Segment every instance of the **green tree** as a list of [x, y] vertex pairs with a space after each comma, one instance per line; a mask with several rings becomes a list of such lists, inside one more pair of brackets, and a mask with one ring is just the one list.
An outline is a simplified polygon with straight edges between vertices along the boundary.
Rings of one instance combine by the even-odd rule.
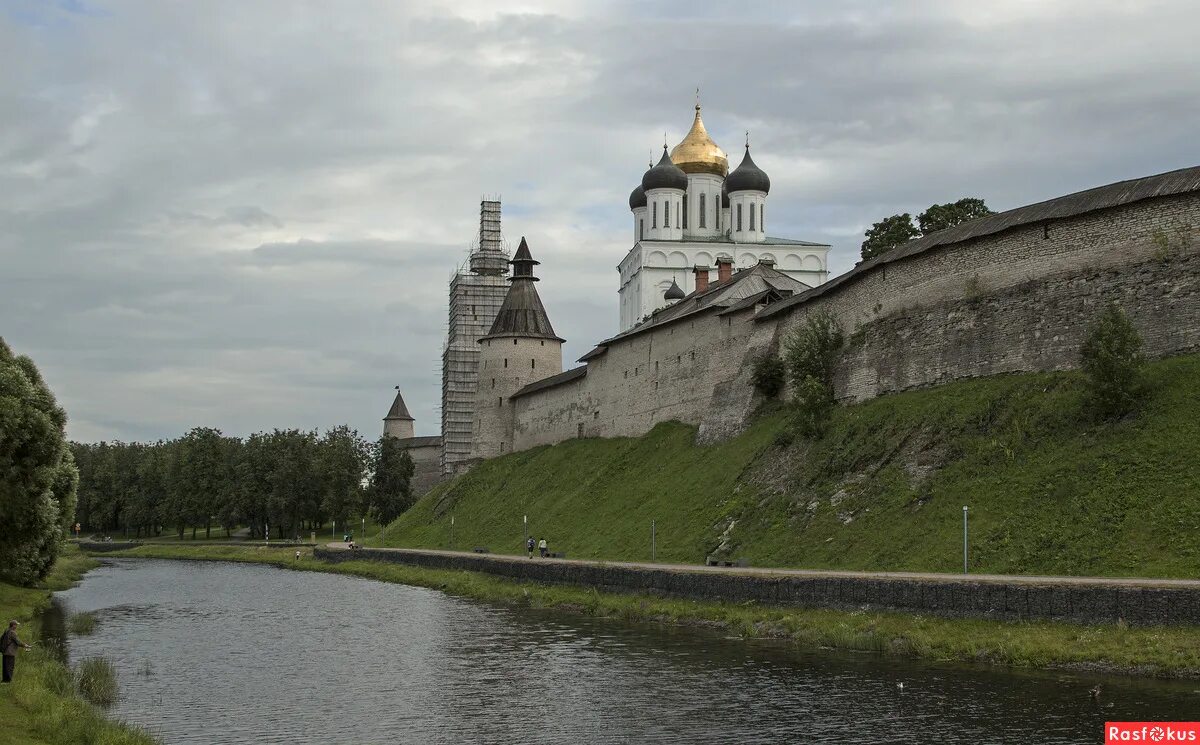
[[45, 576], [56, 557], [62, 534], [63, 521], [72, 519], [70, 512], [75, 500], [75, 479], [64, 432], [67, 417], [29, 357], [14, 355], [4, 341], [0, 338], [0, 527], [0, 577], [27, 585]]
[[755, 362], [753, 370], [753, 380], [756, 390], [768, 398], [776, 398], [782, 390], [786, 381], [786, 366], [781, 358], [776, 354], [768, 353], [759, 357]]
[[323, 491], [321, 504], [322, 516], [335, 520], [340, 524], [346, 524], [350, 516], [365, 516], [366, 508], [363, 491], [363, 484], [368, 464], [369, 450], [367, 443], [356, 431], [344, 424], [327, 431], [320, 444], [320, 456], [318, 460]]
[[844, 335], [836, 322], [828, 313], [815, 313], [807, 318], [804, 326], [792, 333], [785, 343], [785, 362], [794, 393], [799, 415], [798, 422], [801, 432], [807, 436], [817, 436], [822, 433], [835, 402], [833, 378], [840, 351], [844, 343]]
[[909, 213], [902, 213], [885, 218], [878, 222], [874, 223], [870, 229], [866, 231], [865, 239], [861, 245], [861, 256], [864, 261], [883, 254], [895, 248], [920, 235], [917, 229], [913, 224], [912, 217]]
[[1116, 303], [1110, 303], [1101, 312], [1089, 329], [1081, 348], [1081, 366], [1087, 378], [1087, 405], [1100, 418], [1118, 418], [1131, 412], [1138, 404], [1145, 390], [1143, 367], [1145, 363], [1140, 335], [1123, 310]]
[[415, 501], [411, 488], [411, 479], [414, 472], [414, 465], [410, 455], [396, 438], [385, 435], [379, 440], [374, 449], [372, 464], [372, 475], [369, 488], [369, 498], [371, 513], [380, 524], [386, 525], [392, 522], [411, 506]]
[[976, 198], [962, 198], [955, 202], [931, 205], [928, 209], [918, 215], [917, 220], [921, 235], [925, 235], [963, 223], [984, 216], [994, 214], [986, 205], [984, 200]]

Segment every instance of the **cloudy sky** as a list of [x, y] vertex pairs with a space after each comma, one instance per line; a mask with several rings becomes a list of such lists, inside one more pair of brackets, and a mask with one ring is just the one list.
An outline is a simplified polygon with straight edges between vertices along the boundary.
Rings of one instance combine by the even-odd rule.
[[697, 85], [709, 131], [737, 160], [744, 130], [751, 130], [756, 162], [772, 176], [773, 235], [831, 242], [834, 272], [852, 267], [864, 228], [883, 216], [971, 194], [1000, 210], [1110, 182], [1200, 163], [1200, 71], [1194, 46], [1200, 7], [1196, 2], [1006, 1], [725, 3], [425, 1], [327, 2], [248, 0], [0, 0], [0, 337], [36, 359], [70, 416], [74, 439], [157, 439], [203, 424], [237, 435], [278, 427], [324, 428], [345, 422], [374, 438], [396, 385], [402, 385], [421, 434], [436, 434], [447, 282], [476, 233], [480, 197], [502, 196], [505, 238], [514, 245], [523, 234], [542, 263], [540, 290], [570, 362], [617, 328], [616, 264], [632, 244], [627, 197], [666, 132], [673, 145], [688, 130]]

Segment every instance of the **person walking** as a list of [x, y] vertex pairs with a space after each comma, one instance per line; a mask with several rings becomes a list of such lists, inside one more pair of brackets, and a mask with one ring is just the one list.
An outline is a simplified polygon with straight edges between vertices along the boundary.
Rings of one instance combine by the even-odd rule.
[[527, 539], [527, 545], [528, 557], [532, 560], [535, 547], [535, 540], [532, 536]]
[[11, 620], [6, 631], [0, 637], [0, 652], [3, 656], [2, 671], [2, 683], [12, 683], [17, 652], [21, 649], [29, 650], [31, 646], [20, 641], [16, 634], [16, 629], [20, 625], [18, 621]]
[[548, 544], [546, 539], [542, 538], [538, 543], [538, 546], [541, 558], [546, 558], [548, 554]]

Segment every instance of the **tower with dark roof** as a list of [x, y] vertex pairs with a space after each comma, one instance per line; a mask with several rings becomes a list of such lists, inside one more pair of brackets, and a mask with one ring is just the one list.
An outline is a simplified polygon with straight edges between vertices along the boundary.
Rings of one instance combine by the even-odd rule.
[[384, 418], [384, 435], [403, 439], [414, 438], [414, 419], [409, 412], [398, 386], [396, 386], [396, 394], [393, 402], [387, 414]]
[[556, 335], [537, 291], [534, 267], [540, 263], [533, 258], [524, 236], [510, 263], [512, 267], [509, 289], [488, 333], [480, 339], [479, 373], [475, 399], [471, 459], [492, 457], [511, 451], [514, 420], [511, 396], [524, 386], [562, 371], [562, 339]]

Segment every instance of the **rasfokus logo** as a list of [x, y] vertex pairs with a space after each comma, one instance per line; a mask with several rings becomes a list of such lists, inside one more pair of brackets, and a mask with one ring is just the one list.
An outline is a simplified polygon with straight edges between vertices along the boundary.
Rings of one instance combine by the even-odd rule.
[[1200, 743], [1200, 722], [1106, 722], [1105, 727], [1105, 744], [1122, 743]]

